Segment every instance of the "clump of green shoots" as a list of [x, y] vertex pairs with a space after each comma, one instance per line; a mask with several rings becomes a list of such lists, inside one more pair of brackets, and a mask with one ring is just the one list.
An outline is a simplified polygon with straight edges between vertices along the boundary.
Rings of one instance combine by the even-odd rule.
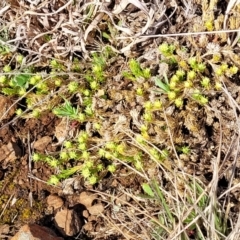
[[[178, 196], [173, 196], [169, 197], [169, 193], [166, 194], [166, 192], [158, 181], [154, 180], [142, 184], [142, 187], [144, 194], [140, 197], [154, 201], [154, 206], [161, 209], [157, 219], [152, 220], [153, 228], [152, 235], [153, 239], [167, 239], [172, 231], [176, 230], [176, 226], [182, 225], [180, 227], [182, 230], [185, 226], [189, 226], [179, 234], [179, 239], [206, 239], [206, 226], [205, 221], [212, 212], [208, 210], [209, 204], [209, 197], [205, 191], [205, 187], [199, 180], [192, 178], [187, 180], [179, 175], [175, 178], [179, 181], [180, 186], [173, 185]], [[216, 228], [219, 232], [219, 237], [222, 234], [226, 234], [226, 225], [223, 218], [216, 208], [214, 212], [215, 219], [214, 223]], [[180, 185], [184, 186], [182, 191]]]
[[151, 76], [150, 69], [148, 68], [144, 69], [141, 67], [139, 62], [133, 59], [132, 58], [129, 62], [129, 64], [130, 72], [123, 72], [123, 76], [133, 81], [137, 80], [138, 78], [149, 79]]

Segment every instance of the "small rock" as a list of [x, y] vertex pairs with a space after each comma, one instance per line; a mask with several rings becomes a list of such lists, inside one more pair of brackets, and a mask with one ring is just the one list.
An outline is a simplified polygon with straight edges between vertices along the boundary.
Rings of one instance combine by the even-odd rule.
[[18, 145], [17, 144], [13, 142], [9, 142], [7, 145], [3, 145], [0, 149], [0, 162], [4, 160], [2, 167], [5, 169], [9, 162], [11, 162], [10, 163], [14, 161], [19, 157], [21, 156], [22, 152]]
[[47, 136], [45, 136], [39, 139], [33, 143], [33, 148], [40, 151], [44, 151], [49, 143], [52, 141], [51, 137]]
[[62, 199], [63, 198], [58, 197], [60, 196], [55, 195], [51, 194], [53, 195], [49, 195], [47, 198], [47, 201], [48, 207], [52, 207], [54, 210], [58, 209], [62, 207], [64, 203]]
[[97, 195], [86, 192], [81, 192], [79, 196], [79, 198], [78, 202], [83, 205], [87, 208], [91, 207], [93, 202], [96, 198], [96, 196]]
[[85, 210], [82, 212], [82, 216], [87, 219], [89, 216], [89, 212], [86, 210]]
[[80, 232], [80, 231], [82, 227], [82, 222], [78, 216], [78, 215], [74, 210], [66, 209], [61, 209], [60, 211], [56, 213], [55, 218], [55, 224], [56, 226], [63, 235], [69, 236], [73, 236]]
[[95, 204], [95, 205], [88, 208], [87, 209], [91, 215], [97, 215], [103, 212], [104, 211], [104, 207], [100, 202], [99, 204]]
[[87, 231], [92, 231], [93, 229], [93, 223], [91, 222], [87, 222], [84, 226], [83, 228]]
[[10, 226], [6, 224], [2, 225], [0, 227], [0, 240], [2, 236], [3, 237], [2, 235], [5, 235], [9, 233], [10, 231]]
[[65, 240], [61, 237], [57, 237], [55, 233], [50, 229], [46, 227], [40, 226], [36, 224], [27, 224], [29, 225], [24, 225], [15, 236], [10, 239], [13, 240]]

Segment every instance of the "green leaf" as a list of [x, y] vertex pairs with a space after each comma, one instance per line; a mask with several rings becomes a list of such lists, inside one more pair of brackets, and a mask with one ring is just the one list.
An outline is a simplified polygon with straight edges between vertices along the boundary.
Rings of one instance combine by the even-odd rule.
[[18, 74], [20, 75], [16, 75], [14, 78], [14, 82], [16, 85], [17, 86], [25, 88], [29, 87], [27, 86], [28, 84], [29, 79], [30, 81], [31, 76], [28, 74]]
[[142, 187], [145, 193], [152, 197], [154, 197], [154, 194], [150, 186], [148, 185], [150, 184], [144, 183], [143, 182]]
[[155, 79], [155, 85], [162, 89], [163, 91], [167, 93], [168, 91], [169, 93], [170, 89], [169, 85], [164, 83], [159, 79]]

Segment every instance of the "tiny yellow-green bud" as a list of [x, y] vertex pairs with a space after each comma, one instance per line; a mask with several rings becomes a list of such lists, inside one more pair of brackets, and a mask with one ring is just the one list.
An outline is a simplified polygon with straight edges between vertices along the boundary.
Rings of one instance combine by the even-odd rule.
[[86, 149], [86, 144], [85, 143], [81, 143], [78, 145], [78, 149], [82, 151], [85, 151]]
[[6, 74], [7, 73], [11, 71], [11, 67], [9, 65], [5, 65], [3, 68], [3, 70]]
[[0, 83], [6, 83], [7, 79], [7, 77], [3, 75], [4, 76], [0, 76]]
[[92, 185], [96, 184], [98, 179], [97, 178], [95, 175], [92, 175], [92, 176], [88, 178], [89, 183]]
[[221, 90], [222, 86], [223, 85], [219, 82], [216, 82], [215, 85], [215, 89], [217, 90]]
[[204, 77], [201, 82], [201, 85], [206, 88], [208, 88], [210, 83], [210, 79], [208, 77]]
[[104, 167], [103, 168], [103, 164], [99, 164], [98, 163], [97, 168], [98, 171], [102, 171]]
[[184, 69], [186, 70], [188, 67], [188, 65], [186, 61], [182, 60], [179, 62], [179, 66]]
[[150, 101], [146, 101], [148, 102], [145, 102], [144, 106], [146, 110], [151, 110], [152, 108], [152, 103]]
[[105, 158], [110, 160], [112, 157], [111, 153], [107, 152], [105, 152]]
[[40, 154], [36, 153], [35, 152], [32, 156], [32, 160], [36, 162], [40, 160], [41, 159]]
[[189, 80], [193, 80], [196, 76], [196, 75], [195, 71], [189, 71], [187, 75], [187, 79]]
[[59, 164], [58, 160], [56, 159], [51, 159], [48, 163], [50, 167], [56, 168]]
[[123, 143], [116, 146], [116, 151], [121, 154], [124, 154], [125, 148], [124, 144]]
[[91, 89], [96, 90], [98, 87], [98, 83], [96, 81], [92, 81], [90, 84]]
[[112, 173], [116, 171], [116, 167], [114, 165], [110, 165], [107, 167], [108, 171]]
[[77, 82], [71, 82], [68, 84], [68, 88], [70, 92], [74, 92], [77, 91], [78, 87], [79, 86]]
[[58, 176], [52, 175], [48, 181], [48, 184], [53, 185], [57, 185], [59, 183], [59, 179], [56, 177]]
[[106, 148], [111, 150], [115, 150], [116, 146], [114, 142], [107, 142], [105, 145]]
[[223, 72], [221, 68], [218, 68], [218, 70], [217, 68], [215, 72], [217, 76], [222, 76], [223, 74]]
[[9, 84], [9, 86], [14, 87], [15, 85], [15, 83], [13, 79], [10, 79]]
[[193, 69], [196, 65], [197, 63], [197, 61], [195, 57], [194, 57], [192, 57], [188, 59], [188, 62]]
[[181, 70], [177, 70], [176, 73], [176, 74], [179, 78], [183, 78], [185, 74], [185, 71], [184, 71], [180, 69]]
[[93, 68], [93, 72], [98, 73], [102, 72], [102, 67], [99, 65], [94, 65]]
[[62, 80], [60, 79], [56, 79], [54, 82], [57, 87], [61, 86], [62, 82]]
[[32, 76], [29, 81], [29, 82], [31, 85], [35, 85], [37, 82], [37, 80], [35, 76]]
[[95, 128], [93, 129], [100, 130], [101, 128], [101, 124], [97, 123], [94, 123], [93, 127]]
[[32, 112], [33, 117], [38, 118], [40, 115], [40, 111], [36, 109], [35, 108]]
[[153, 117], [151, 113], [149, 112], [145, 112], [145, 114], [143, 116], [144, 120], [149, 122], [152, 121]]
[[143, 94], [143, 89], [141, 88], [137, 88], [136, 93], [138, 94], [136, 95], [142, 96]]
[[78, 114], [78, 119], [80, 122], [84, 122], [86, 118], [85, 114], [81, 113]]
[[48, 87], [46, 83], [42, 82], [41, 82], [37, 84], [37, 87], [39, 90], [46, 91], [48, 90]]
[[135, 138], [138, 143], [144, 143], [145, 142], [143, 136], [139, 134], [137, 134]]
[[69, 158], [72, 159], [76, 160], [77, 158], [77, 153], [73, 151], [70, 151], [69, 154]]
[[161, 109], [162, 105], [161, 101], [159, 100], [155, 101], [153, 103], [153, 108], [156, 109]]
[[72, 142], [68, 141], [65, 141], [64, 144], [65, 148], [70, 149], [68, 148], [72, 148]]
[[146, 140], [149, 140], [150, 137], [147, 131], [142, 131], [141, 133], [142, 137]]
[[212, 31], [213, 29], [213, 21], [211, 20], [207, 20], [204, 25], [208, 31]]
[[35, 75], [36, 80], [38, 81], [42, 80], [42, 76], [40, 74], [36, 74], [38, 75]]
[[17, 55], [16, 57], [16, 61], [21, 64], [23, 60], [23, 56], [21, 55]]
[[176, 84], [179, 80], [179, 77], [178, 76], [174, 74], [171, 78], [170, 81], [171, 82], [175, 82]]
[[23, 110], [22, 109], [18, 109], [14, 112], [19, 116], [21, 116], [23, 112]]
[[68, 153], [67, 152], [63, 152], [63, 150], [60, 154], [60, 158], [63, 160], [67, 160], [68, 158]]
[[140, 161], [136, 161], [134, 164], [137, 170], [143, 169], [141, 168], [143, 167], [141, 162]]
[[140, 129], [142, 133], [143, 132], [146, 132], [148, 129], [146, 125], [141, 125]]
[[98, 155], [101, 157], [105, 157], [105, 155], [106, 151], [104, 149], [100, 148], [98, 151]]
[[193, 83], [189, 80], [188, 80], [184, 82], [184, 87], [187, 88], [191, 88], [193, 85]]
[[146, 79], [151, 77], [150, 69], [148, 68], [147, 68], [143, 70], [143, 77], [146, 78]]
[[83, 151], [81, 156], [84, 160], [88, 160], [90, 156], [90, 153], [85, 150], [86, 151]]
[[26, 90], [27, 89], [21, 88], [18, 90], [18, 94], [22, 96], [26, 94]]
[[223, 72], [224, 72], [228, 69], [228, 65], [225, 63], [223, 63], [220, 67]]
[[89, 89], [85, 89], [83, 92], [83, 95], [87, 97], [88, 96], [90, 96], [90, 92]]
[[177, 107], [179, 108], [183, 106], [183, 102], [182, 98], [177, 98], [175, 101], [176, 108]]
[[81, 172], [81, 173], [84, 178], [88, 178], [91, 174], [89, 169], [87, 168], [83, 168]]
[[201, 63], [199, 63], [197, 69], [201, 72], [203, 72], [206, 68], [205, 64]]
[[214, 54], [212, 60], [214, 61], [212, 62], [216, 62], [215, 63], [220, 61], [221, 59], [221, 55], [219, 54]]
[[87, 160], [89, 161], [85, 161], [85, 166], [90, 169], [94, 166], [94, 162], [91, 160]]
[[176, 96], [176, 92], [172, 91], [170, 91], [169, 90], [168, 95], [169, 100], [174, 100], [175, 99], [177, 95]]
[[168, 52], [169, 51], [169, 47], [167, 43], [162, 43], [159, 47], [160, 52], [163, 53], [163, 54]]
[[229, 70], [231, 74], [236, 74], [238, 71], [238, 67], [234, 66], [232, 66], [232, 68], [231, 66]]
[[90, 116], [93, 115], [93, 111], [92, 106], [88, 105], [85, 109], [86, 110], [84, 110], [86, 114]]
[[169, 86], [171, 90], [174, 90], [176, 88], [177, 84], [175, 81], [170, 81]]
[[199, 102], [204, 105], [208, 103], [208, 99], [205, 97], [204, 96], [200, 96], [199, 98]]

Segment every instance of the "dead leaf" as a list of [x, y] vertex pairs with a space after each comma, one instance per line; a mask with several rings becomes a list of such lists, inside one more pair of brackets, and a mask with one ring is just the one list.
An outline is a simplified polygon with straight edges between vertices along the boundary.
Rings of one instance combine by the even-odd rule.
[[87, 209], [91, 215], [97, 215], [103, 212], [104, 211], [104, 207], [103, 204], [99, 203], [100, 204], [97, 204], [88, 208]]
[[33, 148], [40, 151], [44, 151], [49, 143], [52, 141], [52, 138], [48, 136], [45, 136], [39, 139], [33, 143]]
[[86, 192], [82, 192], [79, 197], [79, 198], [78, 202], [83, 205], [87, 208], [91, 207], [93, 202], [96, 198], [96, 196], [97, 195]]
[[62, 198], [58, 197], [60, 196], [55, 195], [51, 194], [53, 195], [49, 195], [47, 198], [47, 201], [48, 207], [53, 207], [54, 210], [58, 209], [62, 207], [64, 202], [63, 202]]
[[68, 119], [66, 118], [62, 118], [62, 121], [56, 126], [55, 131], [55, 137], [57, 138], [58, 142], [57, 144], [61, 144], [66, 138], [68, 135], [69, 130], [68, 125]]

